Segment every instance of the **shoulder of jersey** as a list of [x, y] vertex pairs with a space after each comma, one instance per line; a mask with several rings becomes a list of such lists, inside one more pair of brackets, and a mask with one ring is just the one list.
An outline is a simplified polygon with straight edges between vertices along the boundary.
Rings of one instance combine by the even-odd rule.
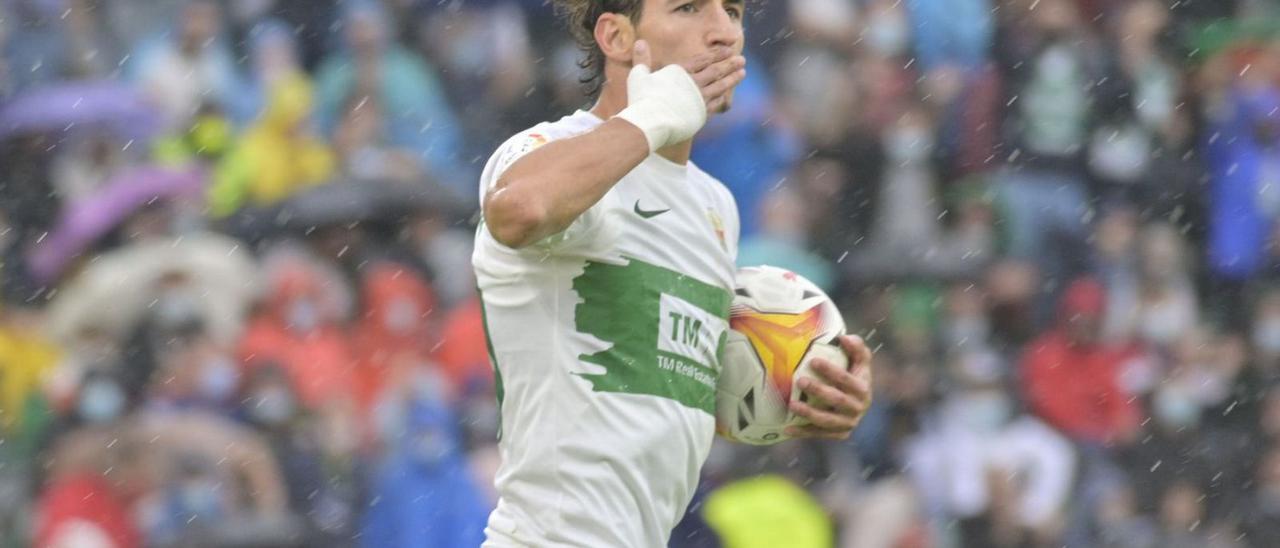
[[511, 152], [518, 156], [532, 151], [554, 140], [571, 137], [588, 131], [598, 123], [594, 118], [581, 112], [577, 112], [552, 122], [545, 122], [537, 125], [516, 135], [511, 144]]

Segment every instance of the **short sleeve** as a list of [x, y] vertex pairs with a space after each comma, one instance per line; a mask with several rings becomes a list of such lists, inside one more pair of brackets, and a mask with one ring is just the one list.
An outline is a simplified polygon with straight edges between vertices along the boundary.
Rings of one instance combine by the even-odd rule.
[[[611, 201], [607, 194], [603, 199], [574, 220], [565, 230], [547, 237], [529, 246], [529, 247], [542, 253], [566, 254], [582, 248], [595, 248], [599, 241], [616, 232], [608, 229], [605, 211]], [[547, 133], [536, 127], [530, 130], [517, 134], [502, 144], [491, 157], [481, 177], [480, 198], [482, 204], [485, 195], [496, 183], [500, 176], [521, 158], [553, 140]]]
[[491, 157], [483, 172], [480, 188], [480, 196], [482, 204], [484, 196], [492, 187], [500, 177], [507, 170], [518, 160], [527, 154], [548, 143], [550, 139], [543, 133], [534, 129], [517, 134], [510, 138], [499, 147]]

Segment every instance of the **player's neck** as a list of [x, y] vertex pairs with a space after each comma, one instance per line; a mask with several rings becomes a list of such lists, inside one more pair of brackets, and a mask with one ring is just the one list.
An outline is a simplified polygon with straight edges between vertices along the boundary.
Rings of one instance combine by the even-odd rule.
[[[616, 86], [610, 86], [607, 82], [602, 87], [596, 103], [589, 111], [602, 120], [608, 120], [620, 112], [627, 104], [626, 92], [624, 87]], [[684, 142], [675, 144], [656, 150], [658, 155], [676, 164], [683, 165], [690, 160], [692, 146], [692, 139]]]

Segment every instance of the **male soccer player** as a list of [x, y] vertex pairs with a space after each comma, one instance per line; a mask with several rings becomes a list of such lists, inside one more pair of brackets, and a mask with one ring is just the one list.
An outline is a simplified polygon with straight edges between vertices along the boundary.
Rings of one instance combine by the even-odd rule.
[[[500, 499], [488, 522], [486, 546], [661, 547], [683, 515], [714, 437], [715, 383], [733, 290], [739, 227], [735, 202], [724, 186], [689, 162], [692, 139], [709, 115], [730, 109], [733, 89], [744, 77], [742, 0], [557, 0], [587, 58], [582, 64], [597, 87], [594, 107], [530, 129], [507, 140], [488, 161], [481, 178], [482, 219], [473, 260], [481, 295], [501, 411], [500, 468], [496, 481]], [[847, 438], [870, 403], [870, 352], [858, 337], [845, 337], [839, 342], [853, 364], [849, 371], [825, 361], [817, 365], [827, 383], [801, 382], [803, 390], [834, 405], [831, 411], [792, 401], [792, 409], [812, 423], [792, 432], [793, 436]]]

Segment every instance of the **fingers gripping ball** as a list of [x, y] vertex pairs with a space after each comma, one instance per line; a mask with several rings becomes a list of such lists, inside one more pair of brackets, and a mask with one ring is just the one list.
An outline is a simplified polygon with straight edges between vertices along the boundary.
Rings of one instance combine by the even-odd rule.
[[827, 408], [826, 404], [813, 398], [799, 388], [798, 380], [806, 376], [819, 383], [824, 382], [811, 365], [814, 359], [825, 359], [845, 368], [849, 367], [848, 359], [835, 339], [844, 334], [846, 327], [838, 309], [826, 294], [810, 281], [790, 271], [770, 266], [741, 268], [737, 273], [735, 297], [730, 312], [730, 329], [721, 364], [722, 368], [717, 387], [717, 428], [721, 435], [737, 441], [759, 445], [771, 444], [788, 439], [785, 428], [807, 424], [807, 420], [792, 413], [788, 404], [793, 400], [803, 401], [815, 407]]

